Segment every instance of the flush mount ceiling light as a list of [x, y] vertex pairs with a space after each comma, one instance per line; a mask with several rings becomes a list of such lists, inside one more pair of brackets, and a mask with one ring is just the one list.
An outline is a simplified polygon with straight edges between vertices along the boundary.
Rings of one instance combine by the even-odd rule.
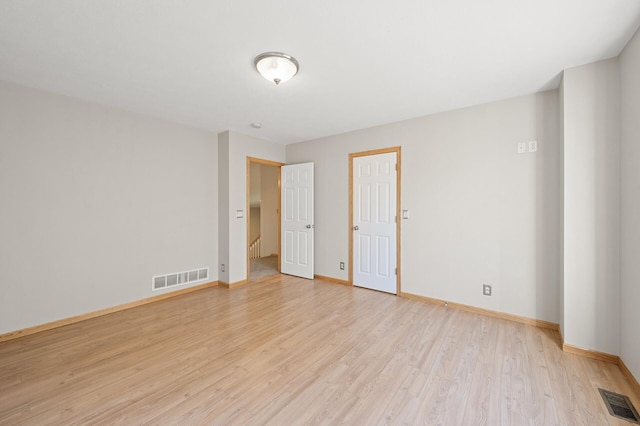
[[258, 72], [266, 79], [273, 82], [277, 85], [282, 82], [285, 82], [292, 78], [299, 70], [299, 65], [296, 59], [289, 55], [278, 52], [267, 52], [259, 55], [254, 59], [254, 64]]

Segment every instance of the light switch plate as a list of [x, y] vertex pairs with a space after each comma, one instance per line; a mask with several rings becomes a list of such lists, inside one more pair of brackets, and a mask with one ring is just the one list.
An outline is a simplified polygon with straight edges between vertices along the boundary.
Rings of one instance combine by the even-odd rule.
[[236, 210], [236, 218], [243, 218], [244, 216], [244, 211], [242, 210]]

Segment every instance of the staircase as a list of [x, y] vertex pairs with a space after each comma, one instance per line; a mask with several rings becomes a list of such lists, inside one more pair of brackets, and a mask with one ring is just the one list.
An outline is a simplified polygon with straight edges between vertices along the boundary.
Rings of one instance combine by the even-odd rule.
[[251, 259], [255, 259], [260, 258], [260, 256], [261, 236], [259, 234], [254, 241], [249, 245], [249, 258]]

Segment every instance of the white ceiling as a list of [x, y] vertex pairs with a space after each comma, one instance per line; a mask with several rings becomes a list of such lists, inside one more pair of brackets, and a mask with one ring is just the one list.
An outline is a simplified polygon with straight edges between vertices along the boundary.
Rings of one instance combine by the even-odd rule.
[[[562, 69], [618, 55], [640, 24], [640, 0], [332, 0], [316, 1], [282, 0], [1, 0], [0, 5], [0, 80], [10, 81], [218, 132], [230, 130], [281, 143], [292, 143], [557, 87]], [[253, 58], [261, 52], [275, 50], [294, 55], [302, 65], [298, 76], [278, 87], [262, 78], [253, 67]], [[262, 130], [250, 127], [251, 122], [262, 122]]]

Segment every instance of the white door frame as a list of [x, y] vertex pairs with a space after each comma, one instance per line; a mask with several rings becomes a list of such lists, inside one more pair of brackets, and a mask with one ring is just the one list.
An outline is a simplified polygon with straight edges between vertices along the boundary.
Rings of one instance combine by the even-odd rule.
[[400, 202], [401, 198], [401, 146], [387, 148], [353, 153], [349, 153], [349, 282], [353, 287], [353, 252], [354, 248], [353, 237], [354, 233], [353, 228], [353, 202], [354, 198], [353, 183], [353, 158], [388, 153], [396, 153], [397, 157], [397, 177], [396, 184], [397, 188], [396, 197], [396, 215], [397, 219], [396, 224], [396, 263], [397, 267], [396, 284], [396, 295], [401, 296], [401, 206]]

